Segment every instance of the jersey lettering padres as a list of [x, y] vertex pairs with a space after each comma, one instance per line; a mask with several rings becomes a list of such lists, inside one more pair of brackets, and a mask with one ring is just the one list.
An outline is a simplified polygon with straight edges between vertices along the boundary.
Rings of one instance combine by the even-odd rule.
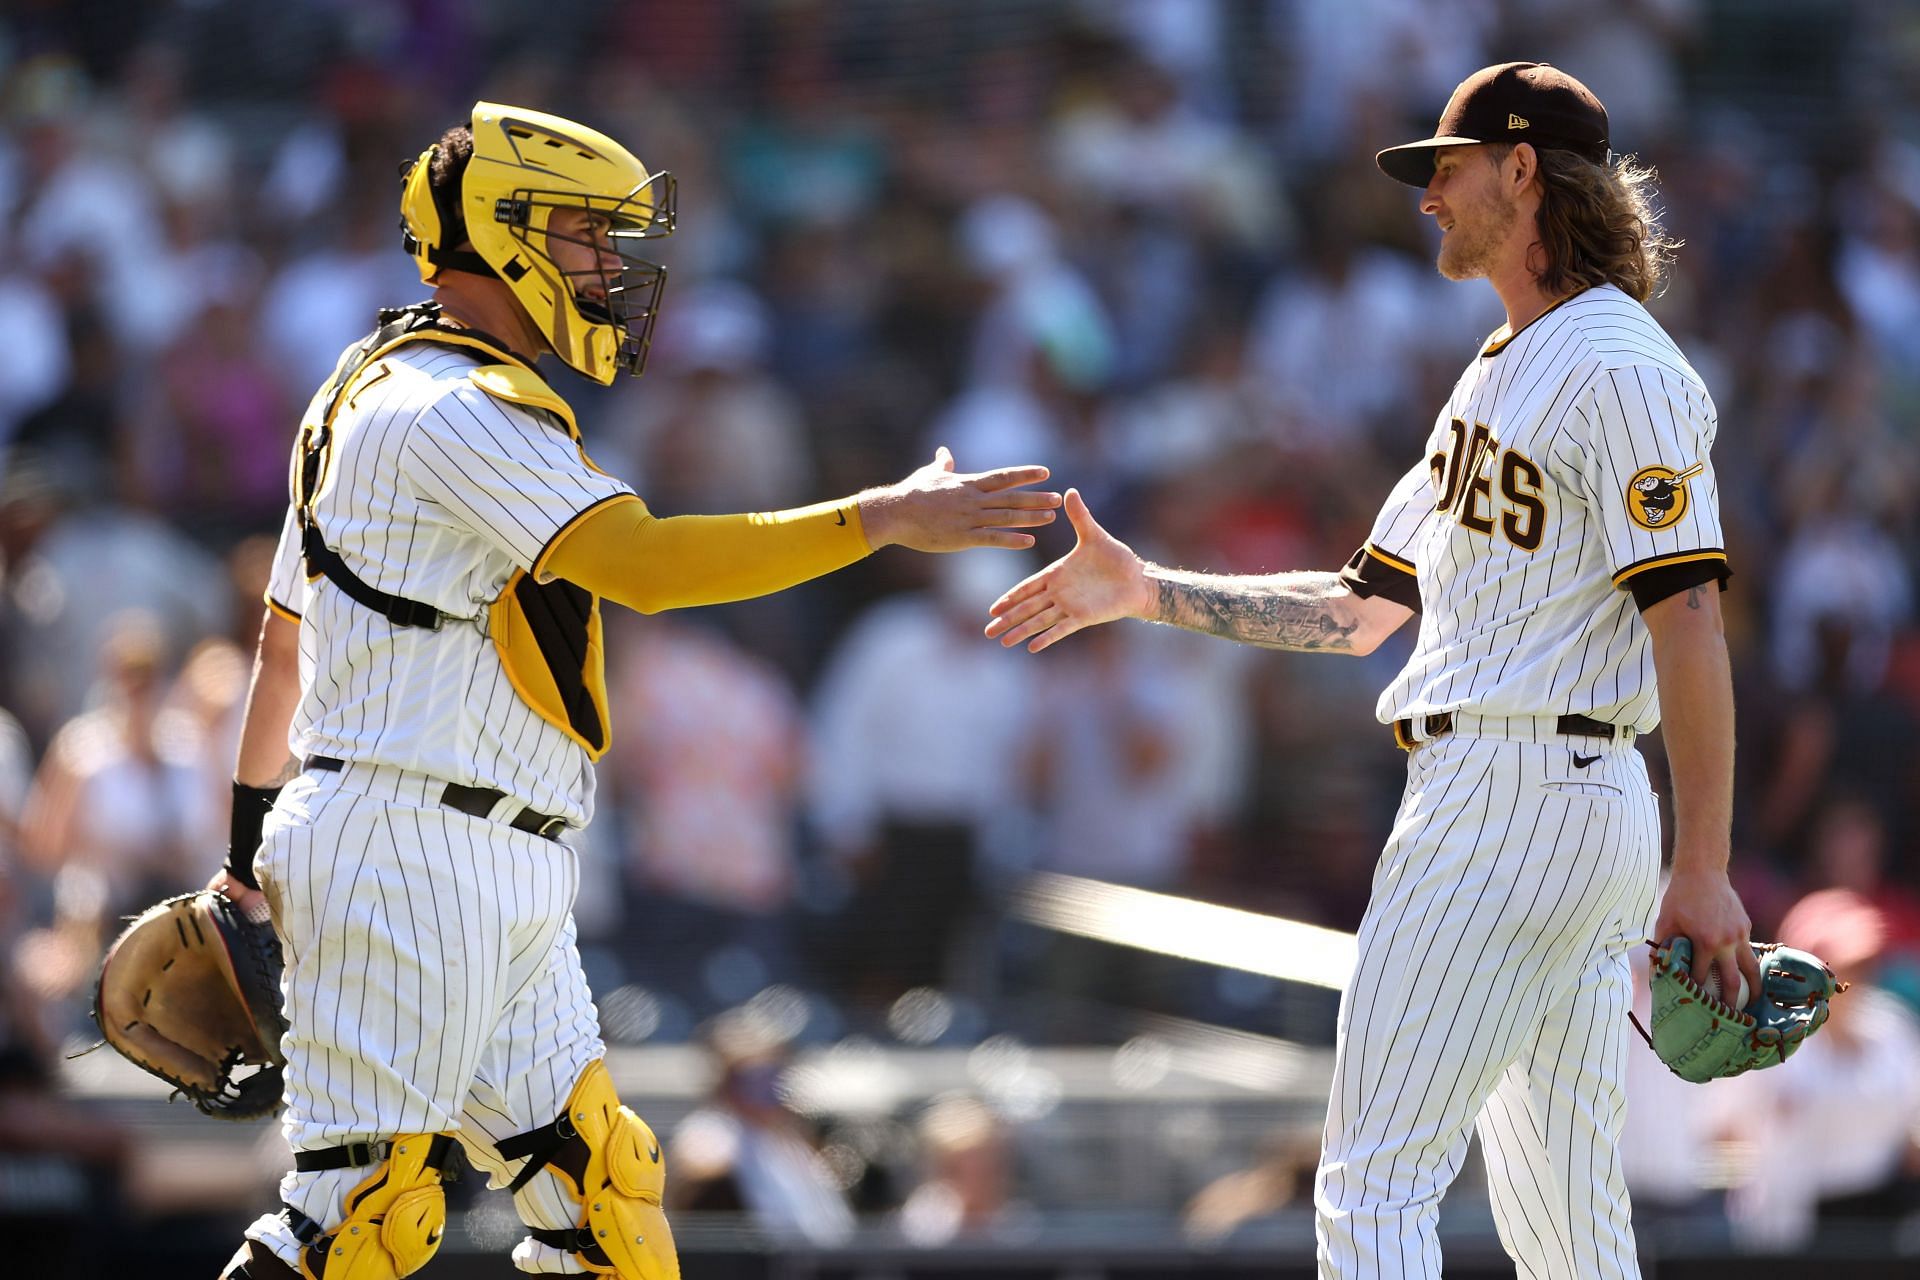
[[1649, 637], [1629, 588], [1636, 576], [1668, 566], [1726, 560], [1710, 453], [1717, 427], [1715, 411], [1701, 378], [1646, 309], [1615, 287], [1602, 285], [1573, 296], [1509, 337], [1489, 343], [1461, 376], [1432, 430], [1426, 456], [1393, 489], [1360, 556], [1371, 580], [1401, 578], [1383, 592], [1412, 604], [1404, 578], [1414, 575], [1421, 618], [1415, 652], [1376, 707], [1382, 723], [1451, 710], [1493, 716], [1580, 714], [1646, 732], [1660, 721]]
[[578, 827], [591, 819], [593, 774], [587, 749], [533, 710], [515, 689], [489, 634], [489, 608], [516, 569], [530, 569], [582, 513], [633, 491], [591, 465], [559, 421], [538, 408], [504, 402], [475, 386], [468, 374], [489, 361], [482, 352], [422, 342], [404, 345], [384, 357], [337, 410], [330, 452], [311, 512], [327, 543], [362, 581], [379, 590], [434, 606], [447, 616], [440, 630], [398, 625], [349, 598], [329, 580], [307, 578], [295, 512], [288, 512], [269, 588], [269, 605], [300, 622], [302, 700], [290, 732], [293, 752], [402, 768], [448, 782], [494, 789]]

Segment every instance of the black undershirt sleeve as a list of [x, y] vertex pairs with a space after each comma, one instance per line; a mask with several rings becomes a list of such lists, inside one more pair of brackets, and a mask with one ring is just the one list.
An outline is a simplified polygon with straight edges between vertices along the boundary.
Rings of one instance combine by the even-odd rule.
[[1417, 576], [1387, 561], [1364, 546], [1357, 550], [1339, 574], [1341, 581], [1357, 596], [1364, 598], [1382, 596], [1418, 613], [1421, 607]]
[[1661, 566], [1644, 571], [1627, 580], [1624, 586], [1633, 593], [1638, 609], [1643, 613], [1653, 605], [1680, 592], [1717, 579], [1723, 593], [1732, 574], [1726, 561], [1714, 558]]

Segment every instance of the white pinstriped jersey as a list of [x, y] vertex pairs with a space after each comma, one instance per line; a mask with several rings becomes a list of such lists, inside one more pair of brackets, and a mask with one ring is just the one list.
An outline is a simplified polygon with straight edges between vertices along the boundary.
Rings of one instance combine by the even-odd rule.
[[307, 580], [295, 513], [288, 511], [269, 588], [269, 604], [300, 620], [300, 664], [303, 694], [289, 737], [296, 756], [320, 755], [407, 769], [449, 782], [497, 789], [537, 810], [582, 826], [592, 815], [593, 773], [586, 749], [532, 710], [513, 688], [488, 632], [488, 608], [517, 568], [530, 570], [563, 530], [590, 508], [633, 492], [624, 483], [592, 467], [558, 420], [539, 409], [502, 402], [470, 383], [467, 374], [490, 361], [477, 351], [421, 342], [404, 345], [380, 360], [334, 417], [334, 442], [312, 514], [326, 542], [364, 582], [379, 590], [434, 606], [448, 616], [439, 631], [397, 625], [348, 597], [326, 578]]
[[1671, 339], [1642, 306], [1614, 286], [1600, 286], [1562, 302], [1505, 340], [1490, 342], [1460, 377], [1428, 440], [1428, 457], [1402, 477], [1376, 520], [1366, 547], [1376, 558], [1417, 576], [1421, 613], [1416, 650], [1376, 706], [1381, 722], [1445, 711], [1521, 716], [1576, 713], [1646, 732], [1660, 717], [1648, 634], [1627, 584], [1641, 572], [1697, 560], [1726, 560], [1710, 453], [1718, 422], [1707, 389]]

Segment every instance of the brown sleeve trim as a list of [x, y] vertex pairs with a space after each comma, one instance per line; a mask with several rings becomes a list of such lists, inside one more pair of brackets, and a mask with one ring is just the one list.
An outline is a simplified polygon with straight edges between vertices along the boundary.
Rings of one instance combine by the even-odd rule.
[[270, 595], [265, 595], [264, 601], [268, 609], [288, 622], [298, 625], [302, 620], [301, 615], [276, 600]]
[[1657, 566], [1636, 574], [1625, 586], [1633, 593], [1638, 609], [1643, 612], [1652, 606], [1683, 591], [1717, 579], [1721, 590], [1726, 591], [1731, 571], [1725, 559], [1696, 559]]
[[1380, 595], [1415, 612], [1420, 612], [1420, 598], [1416, 570], [1410, 565], [1368, 544], [1358, 549], [1340, 572], [1339, 579], [1356, 595], [1366, 599]]

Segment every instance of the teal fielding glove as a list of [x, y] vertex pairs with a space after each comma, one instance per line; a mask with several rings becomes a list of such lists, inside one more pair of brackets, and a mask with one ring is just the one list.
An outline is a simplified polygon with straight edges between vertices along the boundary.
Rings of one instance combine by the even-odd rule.
[[1677, 1076], [1696, 1083], [1737, 1075], [1784, 1061], [1827, 1020], [1829, 999], [1846, 988], [1815, 955], [1776, 944], [1751, 944], [1761, 972], [1761, 984], [1744, 1009], [1735, 1010], [1706, 992], [1691, 976], [1692, 946], [1688, 938], [1676, 937], [1664, 945], [1651, 945], [1652, 1048]]

